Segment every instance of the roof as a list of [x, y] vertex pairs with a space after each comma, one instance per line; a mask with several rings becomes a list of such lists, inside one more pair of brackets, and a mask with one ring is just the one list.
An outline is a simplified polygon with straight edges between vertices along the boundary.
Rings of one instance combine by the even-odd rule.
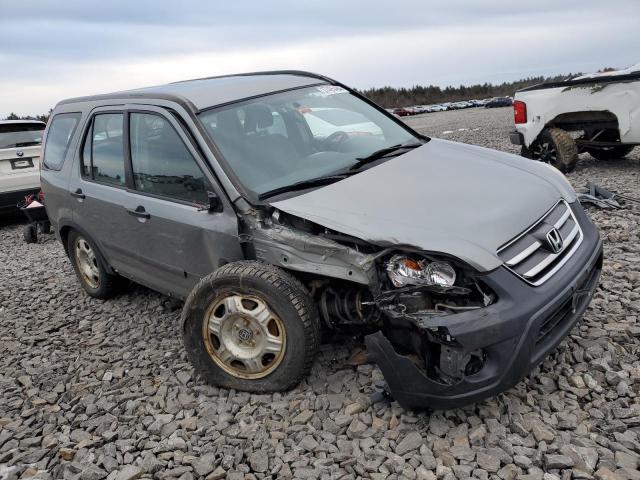
[[13, 124], [39, 124], [46, 125], [45, 122], [44, 122], [37, 120], [0, 120], [0, 124], [2, 125]]
[[188, 104], [196, 111], [274, 92], [331, 82], [328, 78], [307, 72], [293, 71], [272, 71], [231, 75], [190, 80], [149, 87], [106, 94], [68, 99], [61, 102], [63, 104], [112, 99], [141, 98], [158, 98], [178, 100]]

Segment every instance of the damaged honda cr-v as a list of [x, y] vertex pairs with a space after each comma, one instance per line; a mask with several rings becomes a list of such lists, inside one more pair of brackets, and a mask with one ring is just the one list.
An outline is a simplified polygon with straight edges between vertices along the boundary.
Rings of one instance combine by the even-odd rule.
[[297, 384], [310, 369], [324, 329], [364, 334], [369, 358], [379, 365], [393, 395], [403, 406], [449, 408], [487, 397], [514, 385], [566, 336], [587, 308], [601, 271], [602, 248], [597, 229], [584, 213], [565, 177], [549, 166], [488, 149], [424, 137], [353, 90], [324, 76], [288, 71], [224, 76], [64, 101], [56, 106], [46, 134], [42, 178], [48, 214], [87, 293], [103, 299], [114, 293], [123, 277], [186, 300], [182, 315], [184, 341], [190, 359], [204, 379], [216, 385], [257, 392], [284, 390]]

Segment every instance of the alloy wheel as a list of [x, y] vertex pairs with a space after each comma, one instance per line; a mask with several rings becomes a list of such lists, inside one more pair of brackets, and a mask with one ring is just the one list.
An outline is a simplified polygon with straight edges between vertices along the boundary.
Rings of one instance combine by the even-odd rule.
[[533, 157], [536, 159], [554, 166], [557, 166], [558, 154], [557, 150], [554, 145], [550, 142], [542, 142], [535, 145], [532, 149]]

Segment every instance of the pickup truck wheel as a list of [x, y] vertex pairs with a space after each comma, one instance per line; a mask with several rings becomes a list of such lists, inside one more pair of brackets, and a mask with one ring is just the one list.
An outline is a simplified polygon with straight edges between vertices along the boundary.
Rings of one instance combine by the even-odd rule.
[[522, 155], [526, 157], [548, 163], [564, 173], [568, 173], [574, 170], [578, 159], [578, 152], [576, 144], [573, 138], [565, 130], [554, 128], [550, 128], [542, 131], [537, 140], [528, 148], [523, 148]]
[[628, 154], [633, 150], [634, 146], [626, 145], [621, 145], [619, 146], [608, 147], [598, 148], [586, 148], [585, 150], [593, 157], [598, 160], [615, 160], [624, 158]]
[[254, 261], [243, 261], [225, 265], [201, 280], [189, 295], [182, 312], [183, 337], [188, 357], [197, 371], [207, 383], [227, 388], [255, 392], [267, 392], [287, 390], [297, 385], [310, 369], [319, 345], [320, 337], [318, 314], [315, 304], [303, 285], [288, 273], [274, 266]]
[[109, 273], [104, 266], [97, 248], [93, 241], [73, 229], [68, 235], [67, 242], [67, 251], [73, 267], [81, 285], [90, 296], [101, 299], [106, 299], [111, 297], [120, 290], [121, 282], [121, 277]]

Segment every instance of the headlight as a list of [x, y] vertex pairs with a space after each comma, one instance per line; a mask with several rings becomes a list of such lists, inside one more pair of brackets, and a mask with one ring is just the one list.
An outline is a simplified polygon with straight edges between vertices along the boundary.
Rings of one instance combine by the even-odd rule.
[[456, 279], [456, 274], [454, 268], [448, 263], [441, 261], [430, 262], [425, 259], [417, 260], [406, 255], [398, 254], [392, 257], [387, 263], [386, 268], [387, 273], [394, 286], [399, 287], [410, 285], [430, 285], [453, 286]]

